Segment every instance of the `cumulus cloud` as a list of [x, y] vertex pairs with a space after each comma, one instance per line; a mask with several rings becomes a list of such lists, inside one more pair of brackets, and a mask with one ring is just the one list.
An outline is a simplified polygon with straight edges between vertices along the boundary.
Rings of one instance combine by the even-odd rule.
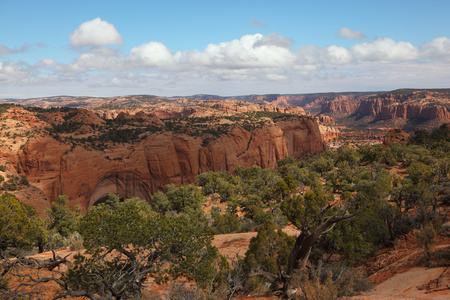
[[397, 42], [390, 38], [379, 38], [372, 42], [367, 42], [360, 44], [355, 45], [351, 47], [354, 56], [357, 60], [366, 61], [392, 61], [413, 60], [419, 58], [419, 49], [415, 46], [408, 42], [401, 41]]
[[0, 62], [0, 84], [7, 84], [14, 81], [21, 80], [25, 79], [31, 75], [31, 70], [28, 65], [22, 63], [4, 62]]
[[420, 56], [423, 58], [437, 57], [443, 59], [447, 61], [450, 61], [450, 39], [446, 37], [439, 37], [429, 42], [427, 42], [421, 45], [420, 50]]
[[[397, 41], [390, 38], [380, 38], [367, 42], [360, 42], [350, 47], [331, 45], [320, 47], [313, 45], [304, 45], [294, 49], [294, 40], [275, 33], [266, 35], [260, 34], [245, 35], [238, 39], [208, 45], [204, 48], [173, 52], [161, 42], [153, 41], [136, 46], [127, 53], [122, 53], [123, 49], [112, 48], [107, 46], [120, 41], [112, 39], [93, 42], [90, 38], [108, 30], [86, 31], [86, 28], [100, 28], [92, 24], [97, 22], [110, 25], [121, 39], [114, 27], [110, 24], [97, 18], [80, 26], [74, 33], [71, 41], [73, 46], [79, 46], [80, 54], [70, 63], [60, 63], [51, 58], [44, 58], [33, 66], [18, 62], [0, 62], [0, 84], [2, 88], [14, 85], [18, 87], [43, 85], [64, 82], [64, 86], [72, 81], [74, 85], [101, 88], [109, 87], [145, 89], [149, 86], [172, 90], [183, 84], [187, 86], [201, 86], [219, 83], [231, 87], [233, 83], [242, 87], [246, 84], [257, 86], [258, 82], [262, 86], [302, 81], [315, 82], [314, 88], [322, 80], [339, 82], [350, 85], [356, 80], [382, 84], [387, 81], [400, 82], [406, 87], [406, 70], [417, 70], [423, 67], [429, 69], [428, 76], [432, 73], [436, 82], [442, 82], [443, 78], [448, 80], [448, 63], [450, 63], [450, 39], [446, 37], [439, 37], [417, 46], [405, 41]], [[26, 51], [28, 46], [24, 45], [19, 49], [13, 49], [0, 45], [0, 54], [8, 54], [20, 51]]]
[[284, 48], [289, 48], [293, 46], [294, 42], [293, 40], [283, 36], [275, 33], [271, 33], [271, 34], [263, 36], [258, 40], [254, 43], [254, 47], [267, 46], [274, 46]]
[[325, 56], [327, 60], [333, 64], [348, 64], [352, 62], [353, 58], [352, 54], [350, 50], [344, 47], [333, 45], [325, 48]]
[[338, 37], [355, 40], [362, 39], [366, 38], [366, 35], [365, 35], [359, 31], [355, 31], [351, 29], [344, 27], [340, 29], [340, 30], [337, 34]]
[[217, 44], [210, 44], [202, 51], [194, 50], [196, 51], [177, 52], [174, 57], [179, 65], [193, 65], [198, 67], [207, 68], [242, 69], [251, 68], [260, 68], [280, 66], [287, 66], [294, 63], [296, 58], [293, 52], [287, 48], [290, 44], [290, 40], [281, 36], [275, 34], [267, 36], [260, 34], [246, 35], [238, 39]]
[[[324, 66], [342, 66], [364, 62], [380, 62], [411, 61], [421, 59], [433, 59], [450, 60], [450, 40], [444, 37], [425, 43], [419, 47], [403, 41], [396, 41], [390, 38], [379, 38], [370, 42], [359, 43], [351, 47], [333, 45], [322, 47], [311, 45], [293, 49], [294, 40], [275, 33], [265, 35], [259, 34], [245, 35], [238, 39], [208, 45], [202, 50], [190, 50], [173, 52], [161, 42], [153, 41], [132, 48], [128, 54], [121, 56], [117, 50], [113, 50], [107, 47], [96, 47], [83, 51], [71, 64], [63, 65], [52, 65], [53, 69], [63, 72], [86, 72], [96, 70], [118, 72], [128, 72], [134, 70], [156, 70], [162, 72], [188, 72], [193, 76], [206, 77], [210, 76], [224, 79], [231, 78], [253, 78], [257, 77], [286, 79], [285, 71], [289, 69], [296, 73], [295, 67], [303, 67], [302, 74], [306, 65], [311, 73], [311, 66], [318, 66], [317, 70], [322, 70]], [[257, 72], [272, 72], [263, 76]]]
[[173, 59], [171, 51], [163, 44], [159, 42], [153, 42], [146, 43], [139, 46], [131, 49], [128, 59], [136, 66], [153, 67], [168, 67], [173, 63]]
[[70, 35], [69, 34], [70, 45], [78, 47], [91, 46], [118, 45], [123, 45], [123, 39], [116, 29], [114, 25], [102, 20], [98, 17], [90, 21], [83, 23]]
[[322, 47], [311, 45], [293, 49], [293, 40], [278, 34], [273, 33], [268, 35], [256, 34], [243, 36], [239, 39], [208, 45], [202, 50], [190, 50], [173, 52], [161, 42], [152, 41], [132, 48], [128, 54], [122, 55], [118, 50], [114, 50], [107, 47], [96, 47], [85, 50], [70, 64], [58, 64], [52, 61], [47, 61], [43, 68], [52, 69], [64, 76], [74, 77], [78, 74], [95, 71], [114, 72], [116, 78], [122, 78], [119, 73], [140, 74], [135, 78], [140, 78], [146, 74], [151, 74], [161, 79], [178, 77], [182, 73], [184, 78], [223, 81], [244, 80], [288, 81], [292, 76], [326, 78], [334, 77], [343, 78], [338, 68], [344, 68], [364, 63], [417, 61], [422, 60], [434, 60], [439, 59], [443, 61], [450, 57], [449, 48], [449, 38], [438, 38], [419, 47], [415, 46], [408, 42], [394, 40], [390, 38], [380, 38], [370, 42], [359, 43], [351, 47], [333, 45]]

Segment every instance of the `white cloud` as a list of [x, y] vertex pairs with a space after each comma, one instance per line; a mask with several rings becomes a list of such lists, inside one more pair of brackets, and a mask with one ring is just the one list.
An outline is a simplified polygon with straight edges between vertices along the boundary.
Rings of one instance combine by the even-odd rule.
[[284, 48], [291, 48], [294, 43], [294, 41], [293, 40], [283, 36], [275, 33], [271, 33], [262, 37], [254, 43], [254, 47], [267, 46], [274, 46]]
[[446, 37], [438, 37], [429, 42], [424, 43], [420, 47], [420, 55], [421, 57], [427, 59], [425, 58], [435, 57], [443, 59], [450, 62], [450, 39]]
[[30, 71], [26, 65], [14, 63], [12, 62], [0, 62], [0, 85], [5, 84], [19, 80], [21, 80], [27, 78]]
[[86, 71], [91, 69], [96, 70], [119, 71], [124, 70], [124, 62], [123, 58], [119, 55], [117, 51], [104, 47], [96, 48], [83, 52], [72, 64], [68, 65], [68, 69], [72, 71]]
[[153, 41], [153, 42], [146, 43], [139, 46], [131, 49], [128, 59], [137, 67], [169, 67], [173, 62], [173, 57], [171, 51], [162, 43]]
[[302, 65], [312, 65], [316, 64], [323, 63], [322, 53], [323, 51], [318, 47], [313, 45], [309, 45], [307, 46], [303, 46], [299, 48], [299, 49], [295, 51], [295, 54], [297, 58], [297, 64]]
[[351, 29], [344, 27], [340, 29], [340, 30], [337, 34], [338, 37], [355, 40], [359, 39], [363, 39], [366, 38], [366, 35], [365, 35], [359, 31], [355, 31]]
[[[420, 48], [408, 42], [396, 41], [390, 38], [380, 38], [370, 42], [359, 43], [351, 47], [332, 45], [321, 48], [313, 45], [292, 49], [293, 40], [277, 34], [273, 33], [268, 35], [256, 34], [243, 36], [239, 39], [208, 45], [202, 50], [192, 50], [172, 52], [164, 44], [154, 41], [132, 48], [128, 55], [120, 55], [118, 51], [105, 47], [92, 48], [83, 52], [70, 64], [57, 67], [62, 72], [83, 72], [97, 70], [103, 71], [126, 72], [134, 70], [156, 70], [160, 72], [201, 72], [214, 72], [201, 75], [206, 78], [209, 76], [236, 77], [248, 76], [248, 78], [258, 77], [273, 78], [284, 78], [285, 69], [291, 69], [296, 66], [309, 66], [318, 65], [320, 70], [323, 65], [341, 66], [363, 62], [410, 61], [427, 58], [432, 59], [442, 57], [449, 57], [449, 40], [445, 38], [439, 38], [424, 44]], [[255, 75], [251, 74], [270, 70], [275, 73], [263, 75]], [[245, 72], [236, 74], [233, 70], [246, 70]]]
[[367, 42], [360, 44], [355, 45], [350, 48], [354, 56], [357, 60], [364, 61], [392, 61], [413, 60], [419, 58], [419, 49], [415, 46], [408, 42], [402, 42], [404, 41], [397, 42], [390, 38], [379, 38], [372, 42]]
[[347, 48], [333, 45], [331, 46], [326, 47], [326, 54], [327, 60], [333, 64], [347, 64], [351, 63], [353, 59], [351, 51]]
[[69, 34], [70, 45], [78, 47], [91, 46], [118, 45], [123, 45], [123, 39], [114, 26], [106, 21], [104, 21], [99, 18], [94, 19], [81, 24], [70, 36]]
[[202, 51], [189, 51], [182, 53], [180, 52], [176, 53], [177, 62], [182, 65], [187, 64], [192, 64], [206, 68], [244, 69], [249, 68], [258, 68], [287, 66], [292, 64], [296, 61], [296, 56], [291, 50], [286, 47], [290, 44], [289, 39], [279, 36], [275, 34], [267, 36], [258, 34], [246, 35], [241, 38], [230, 41], [217, 44], [210, 44]]
[[[151, 86], [153, 90], [180, 91], [176, 94], [182, 94], [183, 87], [219, 86], [226, 87], [240, 86], [244, 91], [246, 83], [254, 88], [263, 88], [307, 81], [309, 88], [327, 87], [337, 87], [342, 90], [355, 84], [378, 87], [384, 83], [393, 85], [406, 86], [409, 79], [412, 83], [421, 83], [420, 78], [425, 76], [419, 69], [429, 70], [423, 82], [428, 82], [435, 86], [450, 79], [448, 73], [448, 63], [450, 63], [450, 39], [446, 37], [439, 37], [417, 46], [405, 41], [396, 41], [390, 38], [379, 38], [369, 42], [358, 43], [351, 47], [332, 45], [321, 47], [310, 45], [293, 48], [294, 41], [276, 33], [265, 35], [259, 34], [245, 35], [238, 39], [208, 45], [204, 48], [173, 52], [161, 42], [153, 41], [132, 48], [129, 53], [122, 53], [123, 49], [113, 49], [107, 46], [109, 42], [101, 41], [96, 44], [87, 41], [88, 33], [72, 45], [89, 45], [94, 47], [78, 48], [82, 52], [69, 64], [60, 63], [49, 57], [43, 59], [33, 66], [22, 62], [0, 62], [0, 82], [3, 94], [16, 92], [5, 89], [14, 86], [19, 90], [27, 86], [47, 90], [43, 87], [60, 84], [59, 92], [63, 86], [74, 86], [73, 91], [85, 87], [109, 92], [106, 87], [116, 87], [117, 91], [134, 90], [144, 92]], [[10, 53], [20, 50], [0, 46], [0, 53]], [[231, 89], [227, 94], [235, 94]], [[76, 32], [83, 27], [84, 22]], [[26, 49], [25, 45], [20, 49]], [[412, 74], [406, 72], [418, 72]]]

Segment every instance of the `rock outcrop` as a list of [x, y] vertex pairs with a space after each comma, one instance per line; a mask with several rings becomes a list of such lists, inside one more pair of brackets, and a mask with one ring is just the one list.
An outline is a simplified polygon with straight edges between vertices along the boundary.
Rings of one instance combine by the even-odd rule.
[[445, 90], [441, 92], [435, 91], [412, 91], [406, 90], [393, 93], [383, 93], [370, 96], [363, 96], [349, 100], [343, 99], [336, 99], [329, 101], [323, 102], [321, 106], [321, 113], [329, 113], [339, 115], [349, 115], [354, 114], [359, 117], [370, 116], [376, 121], [380, 120], [403, 119], [413, 119], [426, 121], [429, 120], [438, 120], [441, 122], [450, 122], [450, 94]]
[[405, 145], [410, 141], [411, 137], [410, 135], [402, 130], [398, 129], [390, 129], [386, 134], [383, 140], [383, 145], [387, 147], [389, 147], [394, 143], [399, 143], [403, 145]]
[[331, 117], [326, 115], [320, 114], [317, 117], [318, 121], [326, 125], [334, 125], [335, 123], [335, 122], [334, 118]]
[[314, 94], [305, 94], [283, 95], [274, 94], [264, 95], [252, 95], [237, 97], [238, 99], [242, 99], [246, 101], [253, 102], [261, 102], [270, 103], [279, 106], [288, 107], [299, 106], [304, 108], [308, 111], [315, 110], [320, 107], [321, 104], [336, 101], [335, 103], [339, 103], [341, 101], [350, 101], [353, 99], [357, 99], [367, 94], [368, 93], [318, 93]]
[[336, 141], [340, 136], [340, 132], [336, 127], [319, 124], [319, 130], [321, 134], [322, 140], [325, 142]]
[[143, 111], [139, 111], [134, 114], [131, 114], [128, 112], [121, 111], [115, 118], [117, 120], [123, 120], [132, 121], [128, 123], [135, 125], [156, 126], [164, 126], [164, 123], [154, 114], [147, 114]]
[[360, 105], [360, 101], [354, 100], [350, 100], [339, 99], [330, 101], [326, 102], [323, 102], [321, 106], [321, 113], [338, 113], [349, 114], [353, 113], [358, 109]]
[[450, 120], [450, 111], [446, 107], [442, 106], [431, 106], [411, 105], [407, 105], [400, 104], [396, 105], [385, 106], [381, 107], [379, 112], [376, 116], [376, 119], [381, 120], [386, 120], [399, 118], [404, 119], [411, 119], [434, 120], [446, 121]]
[[288, 155], [297, 156], [307, 153], [313, 153], [325, 150], [325, 144], [322, 139], [319, 124], [315, 119], [308, 117], [294, 117], [274, 123], [268, 123], [263, 127], [248, 131], [237, 125], [230, 132], [204, 145], [202, 138], [170, 132], [153, 133], [141, 142], [134, 144], [117, 145], [113, 148], [104, 150], [95, 150], [61, 143], [49, 136], [31, 138], [18, 154], [18, 165], [29, 181], [41, 189], [53, 201], [61, 194], [69, 195], [70, 205], [80, 204], [85, 211], [96, 203], [104, 201], [108, 193], [117, 193], [125, 198], [138, 197], [150, 200], [150, 195], [168, 183], [185, 184], [194, 182], [197, 175], [207, 171], [230, 171], [239, 166], [259, 165], [263, 167], [276, 167], [278, 160]]

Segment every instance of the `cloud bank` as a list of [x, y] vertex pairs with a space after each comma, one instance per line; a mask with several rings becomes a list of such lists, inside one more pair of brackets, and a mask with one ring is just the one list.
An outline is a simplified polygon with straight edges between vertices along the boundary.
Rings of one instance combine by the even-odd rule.
[[[123, 44], [123, 38], [112, 24], [97, 18], [80, 25], [69, 37], [70, 45], [78, 48], [79, 55], [70, 63], [60, 63], [50, 57], [43, 59], [32, 66], [22, 62], [0, 61], [0, 86], [22, 87], [27, 86], [50, 86], [58, 82], [63, 83], [69, 86], [75, 82], [87, 90], [95, 88], [115, 88], [132, 90], [138, 88], [169, 93], [207, 92], [200, 87], [211, 88], [215, 87], [218, 93], [222, 88], [238, 87], [245, 93], [245, 84], [254, 88], [261, 87], [261, 91], [270, 87], [282, 93], [287, 86], [294, 92], [303, 92], [305, 85], [315, 91], [338, 90], [338, 87], [355, 90], [354, 84], [374, 90], [378, 86], [389, 86], [395, 83], [399, 86], [409, 86], [418, 83], [430, 82], [435, 84], [448, 85], [449, 76], [448, 71], [450, 60], [450, 39], [446, 37], [439, 37], [419, 45], [386, 37], [377, 38], [371, 41], [357, 43], [350, 47], [335, 45], [320, 47], [313, 45], [303, 45], [294, 49], [294, 40], [276, 33], [245, 35], [236, 39], [208, 45], [203, 49], [194, 49], [183, 51], [173, 51], [161, 42], [151, 41], [133, 47], [126, 53], [121, 49], [114, 49], [108, 46]], [[366, 38], [362, 33], [344, 28], [339, 32], [339, 36], [351, 39]], [[5, 46], [0, 46], [0, 55], [27, 50], [28, 45], [21, 49], [11, 49]], [[235, 94], [240, 92], [230, 90], [227, 94]], [[427, 70], [426, 74], [419, 70]], [[193, 86], [200, 90], [192, 90]]]

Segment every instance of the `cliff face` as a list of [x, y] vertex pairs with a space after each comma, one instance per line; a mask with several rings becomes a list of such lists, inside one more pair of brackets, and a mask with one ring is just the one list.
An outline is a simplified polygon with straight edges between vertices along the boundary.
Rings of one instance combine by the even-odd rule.
[[396, 103], [396, 99], [387, 98], [389, 99], [375, 99], [359, 101], [358, 105], [355, 110], [356, 111], [358, 115], [363, 116], [369, 115], [370, 116], [378, 116], [382, 110], [382, 109], [388, 107], [386, 106], [392, 105]]
[[315, 153], [320, 152], [325, 150], [325, 144], [322, 138], [319, 125], [317, 121], [309, 118], [303, 118], [301, 122], [283, 121], [277, 122], [277, 125], [282, 129], [284, 137], [288, 151], [289, 156], [297, 157], [305, 153]]
[[400, 118], [405, 119], [413, 119], [434, 120], [438, 120], [445, 121], [450, 120], [450, 111], [446, 107], [442, 106], [428, 106], [410, 105], [406, 104], [406, 105], [401, 104], [397, 105], [387, 106], [381, 107], [379, 112], [376, 116], [376, 119], [380, 120], [384, 120]]
[[40, 188], [52, 202], [59, 195], [64, 194], [69, 196], [71, 205], [80, 204], [85, 211], [99, 201], [103, 201], [109, 193], [117, 193], [126, 198], [139, 197], [149, 200], [152, 193], [169, 183], [182, 184], [194, 182], [197, 175], [207, 171], [230, 171], [240, 165], [248, 167], [255, 164], [264, 167], [276, 167], [277, 161], [287, 155], [298, 156], [305, 152], [313, 153], [325, 150], [318, 122], [310, 117], [288, 119], [267, 125], [250, 132], [236, 125], [229, 133], [204, 146], [201, 138], [170, 132], [153, 134], [137, 144], [117, 146], [111, 149], [99, 150], [86, 149], [80, 146], [73, 147], [63, 144], [48, 136], [31, 138], [18, 154], [18, 165], [30, 182]]
[[270, 112], [288, 113], [292, 114], [305, 115], [305, 111], [300, 107], [285, 107], [273, 104], [265, 105], [256, 104], [248, 103], [245, 105], [240, 101], [226, 100], [228, 101], [222, 101], [215, 104], [211, 107], [226, 114], [244, 113], [261, 111]]
[[335, 101], [337, 103], [341, 101], [347, 101], [361, 97], [366, 93], [348, 93], [344, 94], [334, 93], [319, 93], [317, 94], [277, 95], [278, 94], [264, 95], [256, 95], [242, 96], [237, 99], [243, 99], [247, 101], [254, 102], [264, 102], [286, 107], [299, 106], [304, 108], [308, 111], [315, 110], [320, 107], [321, 104], [330, 102]]
[[442, 122], [450, 122], [450, 99], [448, 94], [444, 92], [420, 91], [411, 91], [409, 92], [389, 93], [368, 97], [363, 97], [350, 100], [342, 99], [338, 99], [321, 103], [321, 113], [331, 113], [348, 115], [355, 114], [360, 117], [367, 116], [373, 117], [375, 121], [380, 120], [403, 119], [438, 120]]
[[360, 102], [355, 100], [351, 100], [339, 99], [337, 100], [330, 101], [326, 102], [323, 102], [321, 106], [321, 113], [342, 113], [349, 114], [353, 113], [358, 109]]

